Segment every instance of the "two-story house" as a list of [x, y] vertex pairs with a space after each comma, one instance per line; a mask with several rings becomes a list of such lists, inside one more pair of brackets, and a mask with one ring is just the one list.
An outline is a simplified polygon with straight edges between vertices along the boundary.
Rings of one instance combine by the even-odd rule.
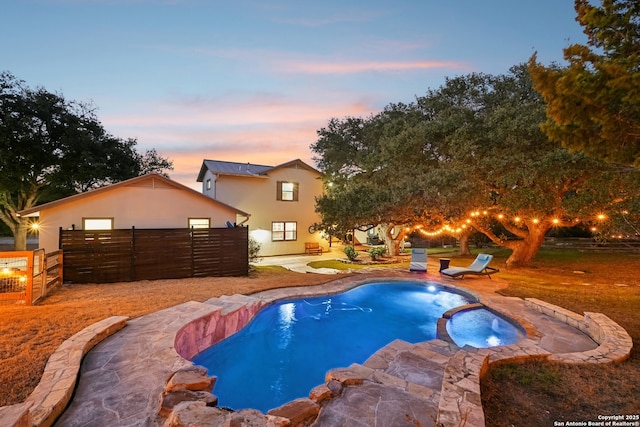
[[243, 224], [249, 227], [251, 237], [261, 244], [260, 256], [266, 256], [305, 253], [305, 243], [318, 242], [324, 251], [328, 251], [328, 242], [312, 227], [320, 221], [320, 217], [315, 211], [315, 198], [322, 194], [321, 172], [297, 159], [275, 166], [212, 160], [203, 161], [197, 180], [202, 183], [202, 193], [214, 199], [243, 211], [251, 213], [250, 219]]

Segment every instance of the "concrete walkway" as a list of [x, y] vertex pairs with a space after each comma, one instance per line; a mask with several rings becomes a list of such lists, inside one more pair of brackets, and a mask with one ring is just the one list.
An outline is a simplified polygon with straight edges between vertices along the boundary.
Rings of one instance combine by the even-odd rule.
[[[54, 425], [60, 427], [123, 426], [161, 427], [165, 421], [158, 416], [160, 398], [171, 375], [179, 369], [189, 367], [191, 363], [179, 356], [174, 348], [175, 335], [187, 323], [205, 317], [215, 310], [229, 312], [239, 305], [234, 299], [216, 298], [204, 303], [189, 302], [138, 318], [130, 320], [125, 328], [98, 344], [84, 359], [73, 401]], [[364, 365], [330, 371], [326, 388], [331, 384], [342, 384], [341, 394], [323, 406], [315, 426], [393, 426], [411, 425], [434, 426], [439, 413], [448, 409], [442, 404], [443, 379], [450, 382], [452, 361], [459, 356], [459, 347], [439, 340], [414, 345], [401, 342], [394, 342], [375, 353]], [[533, 334], [517, 350], [556, 353], [584, 352], [599, 346], [585, 334], [563, 322], [527, 307], [522, 299], [499, 297], [494, 291], [506, 285], [498, 279], [474, 278], [461, 281], [446, 280], [437, 275], [413, 274], [395, 269], [341, 278], [322, 286], [273, 290], [243, 298], [270, 302], [278, 298], [334, 292], [351, 287], [367, 278], [383, 278], [434, 280], [471, 290], [485, 303], [522, 321]], [[260, 265], [283, 265], [295, 271], [307, 271], [307, 261], [337, 256], [330, 253], [322, 256], [266, 257]], [[361, 387], [346, 387], [354, 377], [359, 377]], [[484, 426], [484, 420], [469, 420], [467, 426]], [[336, 274], [331, 271], [321, 271], [326, 274]], [[529, 346], [539, 346], [534, 351]]]
[[281, 266], [292, 271], [302, 273], [331, 274], [338, 274], [342, 271], [336, 269], [326, 268], [311, 268], [308, 264], [315, 261], [320, 261], [342, 259], [346, 259], [346, 255], [342, 251], [342, 247], [332, 247], [328, 252], [324, 252], [319, 255], [298, 255], [280, 256], [262, 257], [260, 261], [254, 264], [257, 266]]

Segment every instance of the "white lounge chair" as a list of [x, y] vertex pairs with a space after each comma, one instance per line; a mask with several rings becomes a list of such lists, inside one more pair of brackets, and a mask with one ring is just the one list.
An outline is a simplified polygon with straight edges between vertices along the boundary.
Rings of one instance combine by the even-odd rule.
[[490, 279], [492, 274], [498, 272], [499, 270], [488, 266], [494, 256], [487, 254], [479, 254], [469, 267], [451, 267], [441, 270], [440, 273], [454, 278], [464, 278], [465, 275], [487, 275]]

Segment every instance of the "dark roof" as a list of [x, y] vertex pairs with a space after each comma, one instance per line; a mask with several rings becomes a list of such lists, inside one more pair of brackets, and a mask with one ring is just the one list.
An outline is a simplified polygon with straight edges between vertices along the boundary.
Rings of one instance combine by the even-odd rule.
[[294, 160], [275, 166], [270, 166], [247, 163], [233, 162], [204, 159], [201, 169], [197, 178], [197, 182], [202, 182], [207, 169], [216, 175], [229, 175], [255, 177], [266, 177], [269, 171], [285, 167], [289, 167], [295, 164], [310, 171], [320, 174], [316, 169], [308, 165], [299, 159]]
[[222, 175], [258, 176], [263, 175], [268, 170], [272, 169], [272, 166], [260, 165], [255, 164], [213, 160], [204, 160], [196, 182], [201, 182], [207, 169], [214, 173]]

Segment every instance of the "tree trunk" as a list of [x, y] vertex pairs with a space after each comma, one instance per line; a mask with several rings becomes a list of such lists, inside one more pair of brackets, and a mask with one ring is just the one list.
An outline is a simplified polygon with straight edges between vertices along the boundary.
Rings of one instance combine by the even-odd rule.
[[400, 248], [400, 244], [403, 239], [405, 234], [404, 229], [395, 236], [393, 236], [394, 224], [382, 224], [379, 226], [385, 237], [385, 243], [388, 256], [395, 256], [399, 254]]
[[513, 251], [507, 260], [506, 263], [507, 268], [516, 267], [526, 267], [530, 266], [535, 256], [544, 242], [545, 235], [548, 230], [548, 227], [532, 227], [529, 229], [529, 233], [523, 240], [515, 241], [511, 241], [509, 247]]
[[461, 255], [471, 255], [469, 239], [470, 235], [468, 234], [463, 234], [459, 236], [460, 250]]
[[26, 218], [21, 218], [20, 220], [12, 229], [14, 240], [14, 251], [27, 251], [27, 241], [28, 223]]
[[549, 221], [534, 222], [526, 223], [526, 228], [517, 229], [512, 227], [511, 231], [508, 226], [503, 223], [503, 226], [521, 239], [517, 240], [506, 240], [494, 234], [490, 228], [481, 226], [483, 224], [475, 224], [474, 227], [479, 231], [486, 235], [491, 241], [500, 246], [513, 250], [506, 262], [506, 268], [517, 267], [526, 267], [530, 266], [535, 256], [544, 242], [545, 235], [552, 225]]
[[35, 206], [37, 198], [38, 190], [38, 186], [33, 186], [30, 191], [18, 192], [17, 196], [4, 191], [0, 191], [0, 220], [6, 224], [12, 232], [14, 240], [14, 251], [25, 251], [27, 247], [27, 233], [29, 229], [29, 218], [19, 216], [17, 212]]

